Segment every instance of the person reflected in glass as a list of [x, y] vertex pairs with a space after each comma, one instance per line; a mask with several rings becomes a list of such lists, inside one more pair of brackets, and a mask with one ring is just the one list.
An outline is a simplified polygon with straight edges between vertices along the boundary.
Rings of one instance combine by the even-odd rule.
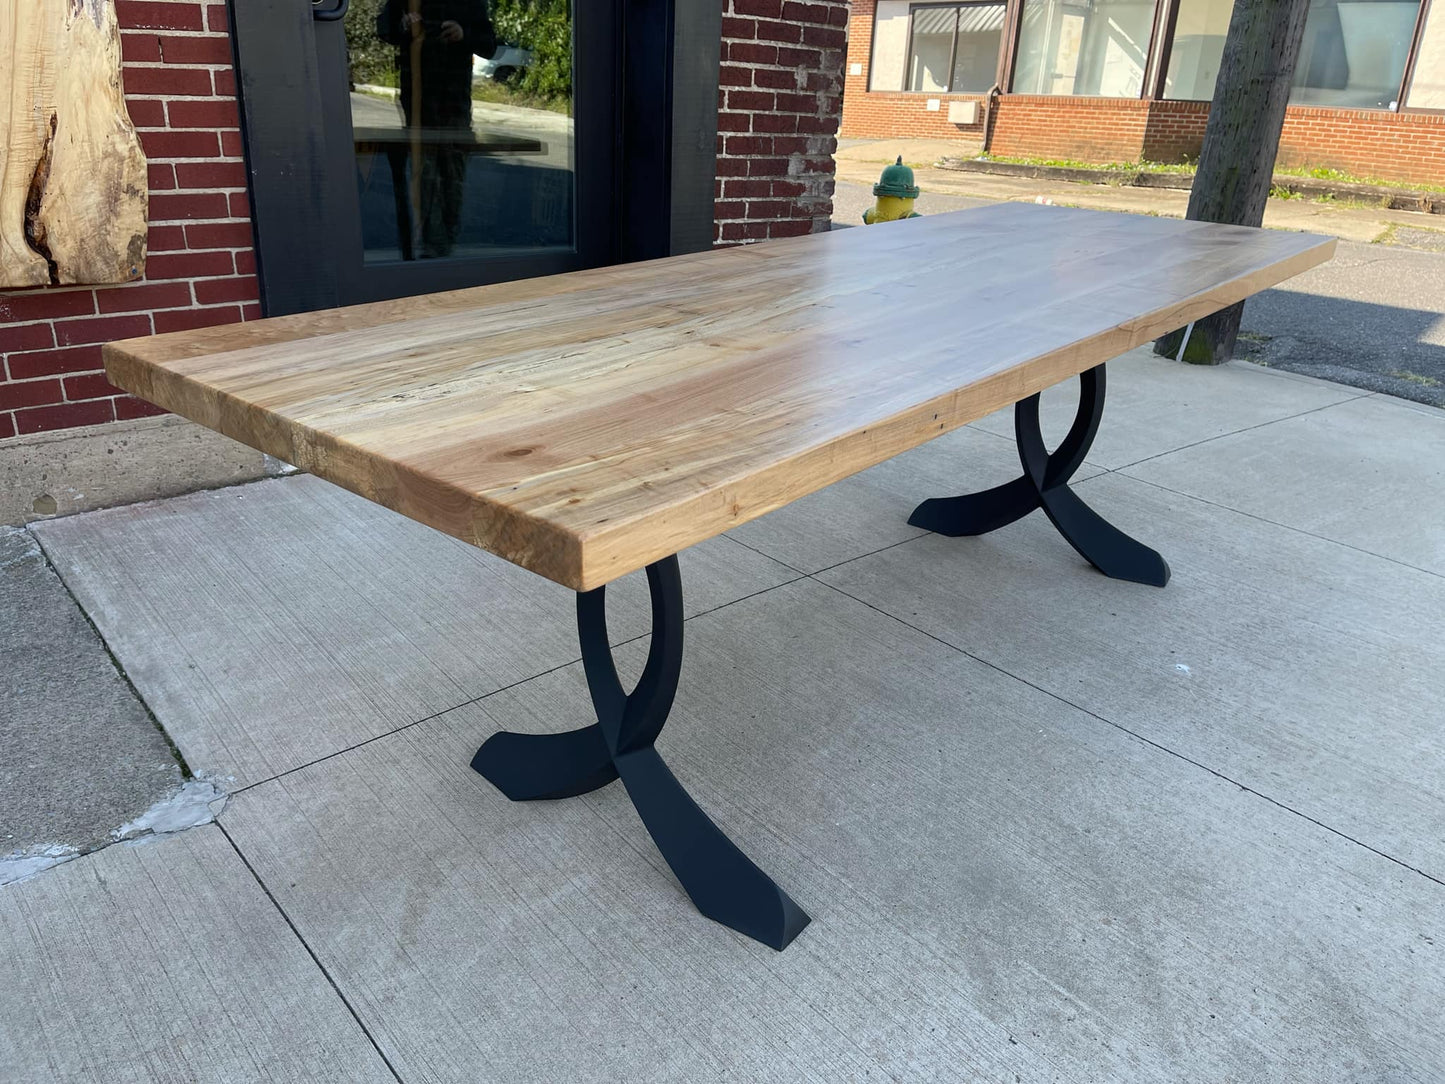
[[469, 144], [474, 141], [471, 125], [472, 56], [491, 57], [497, 44], [484, 0], [387, 0], [377, 17], [377, 37], [399, 49], [399, 100], [411, 143], [411, 212], [420, 229], [423, 257], [443, 257], [452, 254], [459, 233]]

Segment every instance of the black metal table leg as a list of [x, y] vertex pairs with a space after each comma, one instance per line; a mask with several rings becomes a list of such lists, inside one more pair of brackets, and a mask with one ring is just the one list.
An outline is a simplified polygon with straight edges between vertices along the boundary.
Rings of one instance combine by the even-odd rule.
[[683, 646], [683, 614], [680, 573], [675, 556], [647, 567], [653, 618], [652, 641], [643, 674], [631, 695], [625, 692], [617, 675], [607, 635], [604, 588], [578, 594], [578, 624], [584, 668], [598, 723], [563, 734], [534, 735], [500, 732], [488, 739], [473, 757], [472, 766], [513, 801], [569, 797], [601, 787], [620, 776], [645, 826], [690, 898], [704, 915], [781, 951], [810, 921], [806, 913], [717, 828], [672, 774], [653, 746], [671, 710], [680, 672]]
[[1069, 488], [1068, 483], [1082, 464], [1095, 437], [1102, 415], [1106, 386], [1104, 365], [1080, 374], [1081, 388], [1079, 411], [1065, 439], [1051, 456], [1041, 434], [1039, 394], [1015, 404], [1015, 429], [1023, 476], [1005, 485], [975, 494], [926, 500], [915, 509], [908, 523], [950, 537], [982, 535], [1017, 520], [1041, 507], [1065, 539], [1092, 565], [1110, 577], [1163, 588], [1170, 578], [1170, 567], [1158, 553], [1128, 536], [1103, 519]]

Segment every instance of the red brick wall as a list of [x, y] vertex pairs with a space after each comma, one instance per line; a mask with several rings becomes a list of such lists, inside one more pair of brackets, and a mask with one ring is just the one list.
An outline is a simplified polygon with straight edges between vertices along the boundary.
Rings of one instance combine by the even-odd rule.
[[[943, 96], [939, 111], [930, 111], [925, 107], [929, 98], [940, 98], [938, 94], [878, 91], [867, 90], [870, 72], [875, 0], [852, 0], [845, 72], [855, 64], [861, 65], [861, 74], [845, 76], [840, 136], [861, 138], [911, 138], [968, 140], [976, 143], [983, 139], [986, 97], [982, 95]], [[969, 126], [951, 124], [947, 118], [947, 101], [972, 99], [980, 102], [980, 123]]]
[[1209, 102], [1160, 101], [1151, 103], [1146, 124], [1142, 154], [1147, 161], [1176, 163], [1188, 160], [1197, 160], [1201, 149], [1210, 110]]
[[100, 343], [114, 339], [253, 318], [260, 315], [226, 5], [192, 0], [117, 0], [123, 51], [123, 77], [127, 106], [149, 160], [150, 213], [149, 252], [144, 280], [127, 285], [0, 292], [0, 437], [134, 418], [159, 411], [109, 385], [102, 371]]
[[733, 243], [819, 232], [829, 228], [834, 182], [834, 155], [842, 95], [842, 73], [848, 11], [847, 0], [724, 0], [719, 100], [715, 241]]
[[[1103, 162], [1146, 160], [1167, 162], [1198, 158], [1209, 115], [1209, 103], [1009, 95], [999, 102], [990, 151], [1002, 156], [1067, 158]], [[1288, 167], [1331, 167], [1365, 178], [1439, 184], [1445, 177], [1445, 115], [1397, 113], [1385, 111], [1290, 107], [1285, 118], [1278, 163]]]
[[[1171, 162], [1198, 158], [1208, 119], [1209, 103], [1007, 94], [995, 103], [994, 116], [980, 119], [992, 125], [989, 149], [1000, 156], [1074, 159], [1098, 162], [1145, 160]], [[1282, 166], [1327, 166], [1366, 178], [1433, 183], [1445, 180], [1445, 116], [1381, 111], [1290, 107], [1284, 124], [1279, 161]], [[861, 74], [846, 76], [840, 135], [847, 137], [881, 138], [982, 139], [984, 126], [956, 126], [947, 122], [947, 96], [939, 112], [925, 110], [929, 95], [868, 90], [875, 0], [852, 0], [847, 65], [861, 64]]]
[[1064, 158], [1098, 162], [1133, 161], [1143, 155], [1150, 103], [1141, 100], [1035, 95], [1009, 95], [999, 100], [995, 113], [989, 152], [1006, 157]]
[[1372, 110], [1343, 110], [1293, 106], [1287, 110], [1278, 162], [1282, 166], [1332, 167], [1361, 177], [1435, 184], [1445, 183], [1445, 115], [1394, 113]]

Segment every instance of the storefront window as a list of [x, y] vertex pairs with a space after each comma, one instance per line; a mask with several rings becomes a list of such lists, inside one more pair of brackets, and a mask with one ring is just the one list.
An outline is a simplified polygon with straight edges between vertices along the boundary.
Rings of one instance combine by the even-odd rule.
[[1164, 97], [1168, 99], [1207, 101], [1212, 100], [1235, 0], [1181, 0], [1166, 78]]
[[1025, 0], [1013, 89], [1013, 93], [1129, 97], [1140, 96], [1156, 12], [1155, 0]]
[[1420, 7], [1420, 0], [1312, 0], [1291, 97], [1291, 104], [1360, 108], [1395, 108]]
[[913, 7], [909, 56], [909, 89], [917, 92], [980, 93], [988, 90], [995, 81], [1007, 5], [1000, 3], [977, 3], [956, 7], [917, 6]]
[[928, 93], [985, 93], [995, 82], [1006, 19], [1006, 4], [997, 0], [956, 5], [912, 4], [895, 0], [881, 0], [876, 6], [869, 90], [905, 90]]
[[910, 3], [906, 0], [880, 0], [875, 8], [872, 51], [869, 74], [869, 91], [900, 91], [904, 89], [904, 79], [909, 47]]
[[1432, 7], [1423, 32], [1410, 89], [1406, 102], [1407, 106], [1417, 109], [1445, 110], [1445, 0], [1439, 0]]

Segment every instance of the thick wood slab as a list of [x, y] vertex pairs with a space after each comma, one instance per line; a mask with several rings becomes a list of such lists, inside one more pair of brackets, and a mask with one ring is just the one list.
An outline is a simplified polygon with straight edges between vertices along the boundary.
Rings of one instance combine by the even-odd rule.
[[908, 221], [579, 273], [115, 343], [104, 350], [109, 378], [123, 388], [575, 589], [588, 590], [740, 524], [1080, 372], [1330, 258], [1333, 239], [1156, 218], [1011, 204]]
[[146, 159], [125, 107], [121, 79], [120, 39], [114, 0], [0, 0], [0, 56], [8, 67], [0, 81], [0, 247], [0, 288], [82, 283], [97, 284], [131, 281], [143, 275], [146, 249], [148, 194]]

